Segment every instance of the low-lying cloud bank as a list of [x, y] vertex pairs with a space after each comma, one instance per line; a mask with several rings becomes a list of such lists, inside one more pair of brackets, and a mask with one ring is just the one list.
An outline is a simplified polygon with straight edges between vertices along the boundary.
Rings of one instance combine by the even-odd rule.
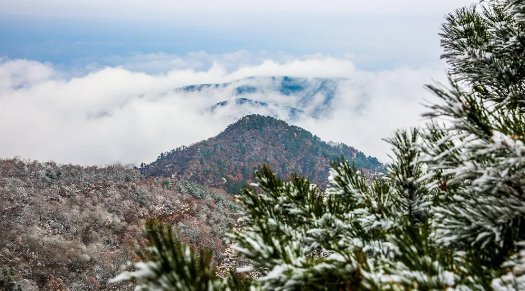
[[[163, 68], [161, 73], [146, 73], [139, 71], [136, 63], [120, 66], [97, 69], [81, 76], [71, 77], [55, 68], [50, 64], [27, 60], [0, 59], [0, 158], [17, 156], [45, 161], [52, 160], [62, 163], [96, 164], [149, 162], [155, 159], [159, 153], [183, 145], [188, 145], [217, 134], [233, 121], [228, 115], [214, 114], [206, 110], [224, 97], [215, 95], [189, 96], [174, 90], [184, 85], [228, 82], [252, 76], [290, 76], [312, 78], [342, 78], [346, 79], [340, 86], [330, 113], [318, 119], [304, 118], [294, 122], [326, 140], [346, 143], [385, 161], [390, 147], [381, 139], [390, 135], [394, 129], [418, 124], [421, 120], [420, 115], [425, 109], [421, 104], [430, 94], [422, 87], [426, 83], [443, 79], [445, 69], [421, 69], [404, 67], [385, 71], [366, 71], [356, 68], [350, 59], [340, 59], [324, 56], [312, 56], [294, 59], [264, 59], [257, 63], [233, 67], [235, 53], [226, 58], [219, 59], [206, 67], [194, 60], [186, 63], [178, 59], [172, 59], [177, 65], [175, 69], [167, 70]], [[141, 58], [140, 66], [154, 66], [155, 62], [164, 67], [168, 56], [162, 55], [162, 64], [152, 56]]]

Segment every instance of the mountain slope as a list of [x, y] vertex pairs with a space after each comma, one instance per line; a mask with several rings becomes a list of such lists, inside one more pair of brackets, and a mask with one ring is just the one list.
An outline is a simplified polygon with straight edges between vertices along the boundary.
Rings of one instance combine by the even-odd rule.
[[[3, 290], [4, 271], [13, 270], [12, 279], [25, 290], [134, 290], [132, 285], [108, 285], [108, 280], [119, 274], [121, 265], [137, 258], [134, 254], [134, 244], [143, 237], [143, 225], [146, 218], [151, 217], [169, 223], [185, 242], [212, 249], [219, 255], [224, 249], [223, 239], [225, 231], [235, 222], [238, 209], [231, 196], [222, 190], [207, 188], [190, 182], [171, 179], [145, 179], [135, 170], [114, 166], [100, 168], [25, 161], [14, 159], [0, 160], [0, 290]], [[216, 257], [218, 264], [221, 258]]]
[[322, 141], [316, 136], [305, 130], [270, 117], [258, 115], [248, 115], [228, 127], [221, 133], [214, 137], [187, 147], [182, 147], [160, 155], [156, 161], [141, 168], [141, 172], [147, 176], [154, 176], [175, 177], [181, 179], [185, 179], [209, 186], [222, 188], [230, 192], [234, 192], [251, 179], [254, 169], [265, 163], [270, 165], [280, 176], [286, 177], [293, 173], [301, 174], [323, 187], [327, 184], [327, 180], [330, 162], [341, 157], [353, 161], [357, 168], [361, 168], [365, 172], [372, 174], [382, 171], [383, 167], [376, 158], [366, 156], [361, 152], [351, 147], [341, 144], [333, 145]]

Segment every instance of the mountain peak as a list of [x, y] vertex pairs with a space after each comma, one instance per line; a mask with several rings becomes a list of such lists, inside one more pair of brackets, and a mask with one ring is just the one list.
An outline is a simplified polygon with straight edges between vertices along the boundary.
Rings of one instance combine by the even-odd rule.
[[300, 127], [289, 125], [285, 122], [269, 116], [251, 114], [241, 118], [216, 136], [187, 147], [183, 147], [161, 154], [157, 160], [141, 169], [146, 176], [157, 176], [174, 177], [192, 181], [209, 186], [225, 189], [230, 192], [234, 192], [251, 180], [254, 170], [264, 164], [268, 164], [280, 177], [286, 177], [294, 173], [303, 175], [322, 187], [327, 185], [330, 162], [342, 157], [353, 162], [356, 167], [370, 174], [382, 171], [383, 167], [376, 158], [365, 156], [362, 152], [343, 144], [334, 145], [324, 142], [318, 137]]
[[249, 114], [251, 115], [246, 115], [241, 118], [236, 122], [228, 126], [225, 131], [235, 130], [239, 128], [244, 129], [261, 129], [265, 127], [274, 127], [281, 128], [289, 126], [286, 122], [283, 121], [270, 116], [257, 114]]

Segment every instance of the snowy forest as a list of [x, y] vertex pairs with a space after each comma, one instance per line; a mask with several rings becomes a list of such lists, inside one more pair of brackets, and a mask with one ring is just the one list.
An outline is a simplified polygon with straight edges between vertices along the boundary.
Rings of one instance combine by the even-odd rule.
[[447, 62], [449, 83], [426, 85], [436, 98], [427, 101], [426, 126], [399, 131], [386, 139], [391, 145], [391, 160], [383, 177], [368, 179], [349, 162], [337, 161], [332, 164], [328, 188], [323, 190], [298, 175], [284, 182], [265, 166], [256, 171], [256, 181], [243, 190], [237, 198], [242, 208], [242, 215], [228, 235], [230, 244], [240, 263], [227, 274], [218, 275], [209, 251], [194, 248], [182, 243], [170, 227], [154, 220], [147, 221], [145, 234], [147, 241], [138, 253], [140, 259], [110, 282], [135, 281], [138, 290], [455, 290], [525, 290], [525, 2], [521, 0], [493, 0], [456, 10], [447, 16], [441, 31], [442, 58]]

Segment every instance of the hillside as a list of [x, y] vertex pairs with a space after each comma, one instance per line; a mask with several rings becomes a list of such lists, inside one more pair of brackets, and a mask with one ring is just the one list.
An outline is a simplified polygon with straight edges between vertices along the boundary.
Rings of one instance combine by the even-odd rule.
[[166, 153], [162, 153], [155, 162], [143, 166], [140, 171], [146, 176], [156, 176], [171, 177], [193, 181], [201, 184], [224, 189], [231, 193], [236, 191], [248, 182], [252, 177], [254, 169], [263, 164], [268, 164], [283, 178], [295, 173], [303, 175], [322, 187], [326, 186], [330, 162], [342, 157], [353, 162], [356, 167], [372, 175], [384, 169], [376, 158], [369, 157], [354, 148], [341, 144], [331, 144], [321, 141], [318, 137], [303, 129], [270, 117], [258, 115], [248, 115], [228, 127], [217, 136], [190, 146], [178, 148]]
[[[181, 236], [183, 240], [191, 244], [213, 249], [217, 255], [216, 260], [221, 261], [221, 253], [225, 248], [222, 241], [225, 232], [235, 221], [236, 206], [231, 196], [218, 189], [211, 189], [188, 182], [171, 179], [144, 179], [138, 171], [117, 166], [100, 167], [85, 167], [9, 159], [0, 161], [0, 291], [11, 279], [24, 290], [134, 290], [130, 285], [107, 285], [108, 279], [115, 277], [123, 264], [136, 259], [134, 252], [136, 242], [141, 240], [144, 220], [150, 216], [169, 223]], [[14, 272], [10, 279], [3, 274], [9, 270]]]

